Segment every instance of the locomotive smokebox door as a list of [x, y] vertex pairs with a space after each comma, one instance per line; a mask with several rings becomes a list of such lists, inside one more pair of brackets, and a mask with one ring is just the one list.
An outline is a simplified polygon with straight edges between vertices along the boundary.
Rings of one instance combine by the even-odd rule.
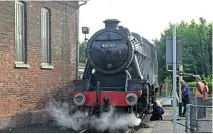
[[108, 19], [104, 21], [105, 25], [105, 29], [103, 29], [95, 33], [91, 38], [88, 43], [88, 60], [91, 65], [96, 70], [101, 73], [109, 75], [113, 75], [120, 72], [124, 71], [128, 65], [132, 62], [134, 50], [134, 48], [130, 41], [129, 43], [129, 37], [124, 33], [126, 32], [121, 31], [118, 29], [118, 25], [120, 21], [116, 19]]

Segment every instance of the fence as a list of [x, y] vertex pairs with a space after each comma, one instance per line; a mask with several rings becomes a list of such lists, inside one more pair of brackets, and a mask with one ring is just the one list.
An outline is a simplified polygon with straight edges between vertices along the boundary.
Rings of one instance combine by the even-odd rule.
[[207, 101], [204, 101], [203, 98], [197, 98], [196, 100], [192, 99], [191, 100], [191, 104], [189, 104], [187, 105], [186, 118], [186, 133], [212, 133], [212, 99], [210, 96]]

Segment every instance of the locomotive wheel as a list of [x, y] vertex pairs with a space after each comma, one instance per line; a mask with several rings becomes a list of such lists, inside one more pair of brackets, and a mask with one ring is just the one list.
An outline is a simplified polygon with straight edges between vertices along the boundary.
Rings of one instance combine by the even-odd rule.
[[147, 103], [147, 98], [145, 96], [141, 96], [138, 100], [138, 102], [143, 108], [147, 108], [148, 104]]

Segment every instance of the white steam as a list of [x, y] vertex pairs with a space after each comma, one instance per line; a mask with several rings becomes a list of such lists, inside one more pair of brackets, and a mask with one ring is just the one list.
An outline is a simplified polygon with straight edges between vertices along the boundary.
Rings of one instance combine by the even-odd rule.
[[49, 106], [50, 109], [50, 113], [55, 120], [56, 120], [58, 125], [68, 128], [71, 128], [75, 130], [76, 131], [77, 131], [81, 130], [84, 126], [84, 125], [86, 122], [85, 117], [86, 119], [86, 113], [84, 113], [79, 111], [74, 114], [70, 115], [69, 116], [69, 111], [68, 107], [69, 108], [67, 103], [63, 103], [62, 105], [56, 103], [56, 104], [51, 103]]
[[100, 115], [100, 117], [93, 116], [89, 118], [87, 116], [87, 112], [77, 111], [74, 114], [70, 115], [69, 114], [68, 103], [64, 103], [60, 105], [56, 103], [56, 104], [51, 103], [49, 106], [51, 112], [50, 113], [55, 120], [57, 121], [58, 125], [69, 128], [76, 130], [74, 131], [79, 131], [83, 129], [87, 126], [89, 126], [96, 130], [100, 132], [102, 132], [106, 130], [112, 131], [115, 130], [123, 130], [129, 128], [127, 127], [131, 127], [139, 125], [141, 123], [141, 119], [137, 118], [133, 113], [131, 114], [124, 114], [116, 113], [112, 107], [109, 112], [106, 112]]
[[102, 132], [106, 130], [112, 131], [114, 130], [118, 130], [127, 129], [129, 127], [137, 126], [141, 123], [141, 119], [138, 119], [133, 113], [131, 114], [122, 114], [114, 112], [114, 109], [111, 109], [109, 112], [105, 113], [102, 114], [99, 118], [95, 118], [90, 121], [92, 127], [93, 127], [99, 131]]

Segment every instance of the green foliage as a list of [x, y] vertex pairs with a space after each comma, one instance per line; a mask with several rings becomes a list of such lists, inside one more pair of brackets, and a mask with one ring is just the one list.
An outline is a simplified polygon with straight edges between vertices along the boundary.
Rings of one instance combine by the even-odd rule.
[[79, 67], [85, 67], [85, 63], [79, 63]]
[[164, 81], [166, 83], [171, 83], [172, 81], [171, 76], [167, 76]]
[[167, 87], [167, 89], [172, 90], [172, 80], [171, 76], [169, 76], [165, 78], [164, 83], [168, 84], [166, 85]]
[[87, 44], [84, 42], [83, 42], [79, 44], [79, 61], [80, 65], [85, 65], [86, 63], [86, 52]]
[[[211, 52], [212, 48], [211, 41], [211, 37], [212, 25], [208, 24], [206, 20], [202, 18], [200, 18], [198, 23], [193, 20], [189, 23], [187, 23], [183, 21], [179, 24], [176, 25], [177, 29], [177, 37], [180, 37], [182, 42], [181, 42], [183, 50], [182, 51], [183, 64], [183, 68], [185, 72], [190, 73], [201, 75], [203, 74], [203, 76], [209, 80], [210, 79], [209, 75], [211, 74], [212, 62], [211, 64], [212, 59]], [[163, 82], [163, 81], [166, 77], [171, 75], [171, 72], [166, 71], [166, 36], [172, 36], [172, 26], [170, 23], [169, 26], [165, 31], [161, 33], [161, 37], [158, 41], [157, 39], [154, 41], [158, 55], [158, 59], [159, 75], [158, 73], [159, 82]], [[194, 81], [194, 78], [185, 78], [189, 81]]]
[[212, 74], [210, 74], [206, 76], [204, 74], [200, 76], [202, 77], [202, 78], [208, 82], [212, 82]]
[[[171, 76], [166, 77], [164, 80], [164, 84], [165, 82], [168, 90], [168, 94], [170, 94], [172, 89], [172, 81]], [[166, 94], [166, 89], [163, 89], [162, 92], [162, 96], [165, 96]], [[157, 97], [160, 97], [160, 90], [157, 94]]]

